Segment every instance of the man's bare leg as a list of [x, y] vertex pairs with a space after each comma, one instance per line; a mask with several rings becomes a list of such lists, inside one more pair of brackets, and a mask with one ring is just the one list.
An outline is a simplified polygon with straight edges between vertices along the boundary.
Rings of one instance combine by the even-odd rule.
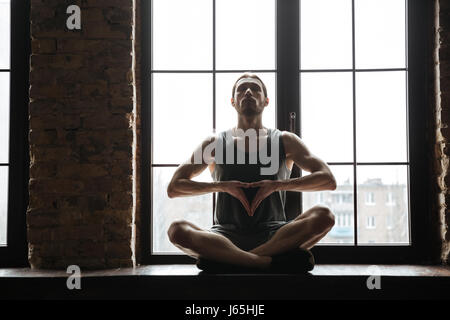
[[259, 255], [242, 250], [233, 244], [230, 240], [223, 236], [202, 229], [187, 221], [181, 220], [173, 222], [168, 231], [168, 235], [171, 242], [186, 254], [195, 258], [201, 257], [221, 262], [250, 267], [254, 267], [263, 269], [269, 267], [271, 262], [271, 257]]
[[249, 251], [249, 252], [263, 256], [271, 256], [299, 247], [309, 249], [312, 247], [330, 231], [334, 224], [334, 216], [328, 208], [323, 206], [315, 206], [300, 215], [288, 224], [281, 227], [269, 241]]

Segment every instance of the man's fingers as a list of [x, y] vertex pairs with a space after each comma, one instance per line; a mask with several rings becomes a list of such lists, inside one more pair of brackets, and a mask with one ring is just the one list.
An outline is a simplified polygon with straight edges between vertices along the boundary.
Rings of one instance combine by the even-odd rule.
[[247, 188], [251, 187], [251, 183], [244, 182], [240, 182], [240, 185], [239, 186], [243, 188]]
[[252, 184], [249, 182], [245, 182], [237, 180], [233, 180], [228, 182], [231, 183], [233, 187], [239, 188], [240, 187], [248, 187]]
[[263, 181], [259, 181], [250, 183], [250, 187], [258, 187], [263, 186], [268, 182], [265, 180], [261, 180]]
[[243, 205], [247, 212], [249, 213], [250, 211], [250, 203], [249, 203], [247, 198], [244, 192], [240, 189], [238, 189], [237, 196], [238, 194], [238, 198]]
[[261, 193], [261, 188], [256, 194], [253, 200], [251, 206], [251, 208], [252, 216], [256, 210], [256, 209], [261, 201], [262, 194]]
[[266, 189], [268, 188], [260, 188], [256, 194], [252, 202], [251, 206], [252, 216], [256, 210], [263, 200], [267, 198], [272, 192], [270, 192]]
[[252, 213], [254, 213], [258, 207], [261, 202], [261, 200], [256, 200], [258, 201], [254, 201], [252, 204], [252, 208], [251, 209]]

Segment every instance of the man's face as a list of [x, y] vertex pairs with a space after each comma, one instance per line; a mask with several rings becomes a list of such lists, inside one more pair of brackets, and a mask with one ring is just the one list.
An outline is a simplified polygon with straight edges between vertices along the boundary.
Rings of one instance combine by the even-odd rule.
[[250, 116], [257, 115], [263, 113], [264, 107], [268, 105], [268, 98], [265, 97], [262, 87], [262, 83], [258, 79], [250, 78], [242, 78], [236, 85], [236, 89], [234, 94], [234, 98], [231, 99], [232, 104], [238, 113], [246, 116]]

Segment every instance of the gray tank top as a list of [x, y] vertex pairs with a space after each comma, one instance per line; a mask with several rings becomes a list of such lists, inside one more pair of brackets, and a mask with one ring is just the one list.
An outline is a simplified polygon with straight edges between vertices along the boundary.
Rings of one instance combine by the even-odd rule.
[[[236, 145], [233, 139], [226, 139], [226, 133], [232, 134], [230, 130], [219, 133], [218, 139], [222, 139], [223, 147], [223, 159], [226, 159], [226, 149], [232, 147], [230, 144], [233, 144], [234, 150], [234, 164], [226, 164], [225, 161], [217, 161], [217, 151], [216, 155], [215, 168], [212, 174], [213, 181], [225, 181], [236, 180], [244, 182], [253, 182], [263, 180], [284, 180], [289, 179], [291, 172], [286, 165], [285, 152], [281, 137], [281, 131], [277, 129], [268, 129], [267, 142], [267, 154], [269, 157], [272, 153], [272, 145], [271, 141], [276, 141], [279, 143], [273, 145], [278, 147], [278, 167], [276, 173], [269, 175], [261, 174], [261, 167], [269, 168], [270, 164], [262, 164], [258, 152], [240, 150]], [[254, 230], [256, 231], [266, 229], [286, 222], [285, 207], [286, 191], [276, 191], [262, 201], [252, 217], [249, 216], [240, 201], [236, 198], [227, 193], [222, 192], [218, 192], [214, 215], [214, 228], [233, 230]], [[258, 188], [245, 188], [243, 190], [251, 204]], [[237, 158], [238, 152], [245, 154], [245, 164], [241, 164], [237, 163]], [[256, 153], [257, 163], [252, 165], [249, 160], [251, 153]]]

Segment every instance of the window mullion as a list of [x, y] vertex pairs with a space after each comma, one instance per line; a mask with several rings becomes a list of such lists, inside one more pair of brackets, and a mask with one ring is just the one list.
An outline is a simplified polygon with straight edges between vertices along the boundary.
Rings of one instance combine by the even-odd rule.
[[[276, 3], [276, 35], [277, 39], [276, 43], [277, 85], [277, 127], [281, 130], [289, 130], [289, 114], [294, 111], [297, 115], [295, 122], [295, 133], [300, 136], [300, 50], [300, 0], [278, 0]], [[286, 194], [286, 214], [288, 220], [292, 219], [302, 211], [301, 193], [288, 191]], [[291, 176], [292, 178], [301, 176], [301, 171], [294, 165]]]
[[357, 181], [357, 177], [356, 138], [357, 140], [356, 133], [356, 86], [355, 47], [355, 2], [356, 1], [352, 0], [352, 70], [352, 74], [353, 114], [353, 181], [354, 203], [354, 245], [357, 246], [358, 244], [358, 196], [357, 192], [358, 186]]
[[[212, 24], [213, 30], [212, 34], [213, 38], [212, 44], [213, 48], [212, 59], [213, 57], [213, 104], [212, 102], [213, 108], [213, 132], [216, 133], [216, 0], [213, 0], [213, 9], [212, 7], [213, 12], [212, 14], [213, 22]], [[212, 200], [213, 204], [212, 209], [213, 209], [211, 214], [212, 216], [212, 226], [214, 223], [214, 213], [216, 209], [215, 204], [216, 206], [216, 194], [215, 191], [212, 195]]]

